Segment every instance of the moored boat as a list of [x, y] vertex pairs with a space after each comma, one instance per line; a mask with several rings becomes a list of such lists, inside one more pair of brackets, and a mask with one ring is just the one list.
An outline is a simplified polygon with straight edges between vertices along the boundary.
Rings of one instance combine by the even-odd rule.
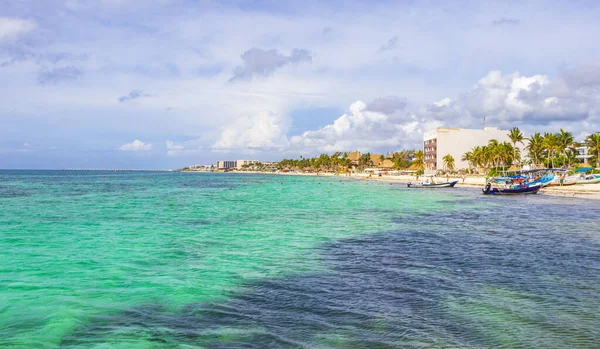
[[451, 188], [455, 186], [458, 182], [458, 180], [454, 181], [439, 183], [407, 183], [407, 187], [412, 188]]
[[484, 195], [516, 195], [533, 194], [537, 194], [542, 187], [542, 184], [527, 185], [511, 186], [507, 188], [492, 188], [492, 184], [488, 183], [484, 189], [482, 189]]
[[595, 175], [591, 174], [589, 175], [581, 175], [578, 179], [576, 183], [579, 185], [580, 184], [593, 184], [600, 183], [600, 177], [596, 177]]
[[554, 179], [547, 185], [550, 186], [564, 186], [575, 185], [580, 178], [580, 175], [574, 174], [576, 175], [566, 175], [566, 173], [561, 174], [563, 175], [558, 175], [554, 177]]

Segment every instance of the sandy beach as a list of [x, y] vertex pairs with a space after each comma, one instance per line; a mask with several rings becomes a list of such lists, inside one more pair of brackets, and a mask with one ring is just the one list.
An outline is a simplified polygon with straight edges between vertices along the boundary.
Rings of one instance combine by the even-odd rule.
[[[260, 174], [265, 174], [289, 176], [333, 177], [341, 179], [367, 180], [372, 181], [380, 181], [404, 183], [413, 182], [417, 182], [416, 176], [403, 175], [395, 176], [390, 175], [372, 176], [362, 173], [353, 173], [351, 177], [343, 174], [339, 175], [328, 173], [277, 173], [263, 172]], [[584, 184], [586, 185], [557, 186], [545, 187], [538, 194], [545, 195], [567, 197], [574, 197], [600, 200], [600, 184]], [[485, 177], [481, 176], [467, 176], [464, 180], [458, 176], [450, 176], [450, 180], [458, 180], [456, 187], [472, 187], [483, 188], [485, 184]], [[235, 172], [238, 173], [256, 173], [254, 172]], [[445, 177], [438, 177], [441, 178], [445, 180]]]

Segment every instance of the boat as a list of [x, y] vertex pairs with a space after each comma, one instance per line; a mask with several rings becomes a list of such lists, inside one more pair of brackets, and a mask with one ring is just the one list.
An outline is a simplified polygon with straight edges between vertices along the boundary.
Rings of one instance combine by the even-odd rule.
[[451, 188], [455, 186], [458, 182], [458, 180], [453, 181], [440, 183], [407, 183], [407, 187], [412, 188]]
[[581, 174], [583, 175], [580, 175], [576, 183], [579, 185], [582, 184], [593, 184], [600, 183], [600, 178], [592, 174], [587, 175]]
[[[575, 185], [581, 176], [578, 174], [571, 175], [567, 175], [568, 170], [561, 169], [557, 169], [555, 170], [556, 174], [553, 179], [553, 180], [548, 183], [548, 186], [564, 186]], [[561, 182], [561, 177], [562, 179], [562, 185]]]
[[482, 191], [484, 195], [518, 195], [533, 194], [537, 194], [542, 187], [540, 183], [532, 185], [522, 185], [510, 186], [506, 188], [492, 188], [492, 184], [488, 183]]

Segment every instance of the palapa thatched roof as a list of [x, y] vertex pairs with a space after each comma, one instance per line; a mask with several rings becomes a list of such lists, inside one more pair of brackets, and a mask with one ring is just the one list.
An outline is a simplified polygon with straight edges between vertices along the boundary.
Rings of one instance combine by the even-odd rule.
[[372, 163], [376, 166], [378, 166], [381, 162], [381, 158], [382, 154], [370, 154], [370, 159]]
[[386, 159], [377, 166], [380, 168], [387, 168], [389, 169], [393, 168], [394, 164], [394, 162], [392, 160]]
[[347, 157], [348, 160], [353, 161], [358, 161], [360, 157], [360, 152], [350, 152]]

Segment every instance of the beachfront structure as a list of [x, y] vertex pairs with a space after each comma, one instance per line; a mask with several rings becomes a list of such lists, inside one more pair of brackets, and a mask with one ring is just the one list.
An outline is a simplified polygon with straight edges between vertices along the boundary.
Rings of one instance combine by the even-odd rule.
[[217, 163], [217, 169], [222, 170], [234, 170], [232, 169], [240, 170], [242, 169], [244, 165], [253, 165], [258, 163], [260, 161], [256, 160], [219, 160]]
[[245, 165], [249, 166], [257, 164], [260, 161], [256, 160], [236, 160], [236, 169], [241, 170]]
[[588, 160], [594, 156], [591, 154], [589, 154], [589, 147], [585, 146], [580, 146], [576, 148], [575, 147], [576, 153], [578, 155], [574, 156], [583, 163], [588, 163]]
[[[424, 150], [425, 172], [430, 173], [444, 169], [443, 157], [449, 153], [454, 159], [454, 169], [469, 169], [469, 163], [461, 160], [466, 152], [471, 151], [474, 147], [487, 145], [490, 140], [494, 139], [500, 142], [511, 142], [508, 130], [502, 130], [495, 127], [486, 127], [482, 129], [441, 128], [424, 133]], [[521, 149], [521, 153], [524, 154], [524, 145], [518, 143], [516, 147]]]
[[217, 163], [217, 169], [222, 170], [227, 170], [236, 168], [236, 161], [234, 160], [219, 160]]
[[359, 164], [361, 153], [356, 151], [357, 152], [350, 152], [347, 157], [347, 158], [350, 162], [350, 164], [354, 166], [358, 166]]

